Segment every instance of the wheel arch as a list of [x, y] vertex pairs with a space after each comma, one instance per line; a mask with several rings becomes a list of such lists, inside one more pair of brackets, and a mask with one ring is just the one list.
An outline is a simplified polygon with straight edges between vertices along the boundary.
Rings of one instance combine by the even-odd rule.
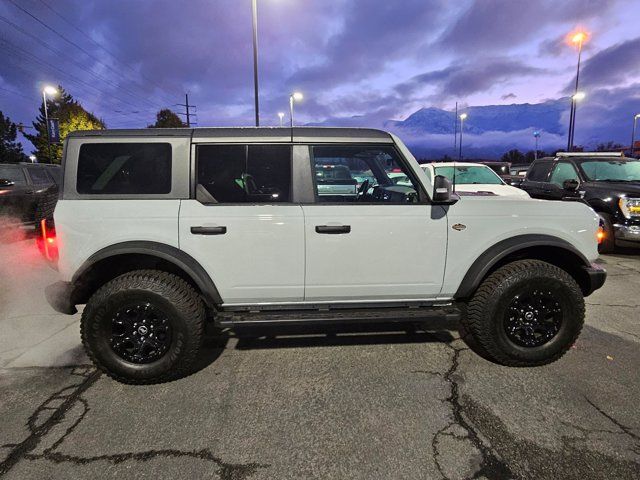
[[517, 236], [501, 241], [484, 251], [473, 263], [465, 275], [454, 297], [458, 299], [464, 299], [472, 296], [482, 281], [494, 271], [506, 264], [517, 260], [528, 259], [542, 260], [557, 266], [568, 272], [576, 281], [585, 295], [591, 293], [590, 280], [585, 268], [591, 265], [586, 257], [568, 242], [562, 239], [548, 235], [534, 234]]
[[83, 304], [102, 285], [118, 276], [131, 271], [143, 269], [154, 269], [176, 274], [192, 285], [201, 295], [207, 306], [214, 308], [222, 303], [220, 294], [209, 274], [195, 259], [183, 251], [175, 247], [161, 243], [146, 241], [132, 241], [112, 245], [98, 251], [89, 257], [76, 272], [71, 280], [72, 290], [71, 299], [73, 304]]

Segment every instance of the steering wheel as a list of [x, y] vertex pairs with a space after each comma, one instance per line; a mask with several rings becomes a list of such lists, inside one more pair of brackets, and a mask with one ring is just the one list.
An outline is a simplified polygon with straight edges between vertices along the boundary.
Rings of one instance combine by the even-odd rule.
[[369, 188], [370, 182], [367, 178], [367, 180], [364, 180], [360, 186], [359, 191], [358, 189], [356, 200], [360, 202], [360, 199], [364, 197]]

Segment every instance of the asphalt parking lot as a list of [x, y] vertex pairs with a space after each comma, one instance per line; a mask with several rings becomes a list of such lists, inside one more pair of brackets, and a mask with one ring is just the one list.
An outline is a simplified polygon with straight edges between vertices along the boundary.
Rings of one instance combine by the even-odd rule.
[[0, 244], [0, 477], [15, 479], [68, 478], [157, 478], [284, 479], [288, 478], [435, 479], [441, 478], [640, 479], [640, 254], [617, 254], [601, 258], [610, 273], [605, 287], [587, 299], [587, 324], [575, 347], [557, 363], [537, 369], [504, 368], [483, 360], [467, 348], [452, 325], [428, 325], [412, 331], [393, 331], [388, 328], [290, 332], [286, 335], [254, 338], [209, 337], [198, 373], [173, 383], [141, 387], [124, 386], [93, 370], [79, 345], [78, 318], [55, 314], [44, 300], [43, 289], [57, 275], [45, 265], [29, 240]]

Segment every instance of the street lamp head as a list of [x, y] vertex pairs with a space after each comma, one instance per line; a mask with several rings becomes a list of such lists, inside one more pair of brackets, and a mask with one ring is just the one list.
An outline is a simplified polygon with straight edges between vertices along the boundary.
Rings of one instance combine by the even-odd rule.
[[640, 118], [640, 113], [639, 113], [635, 115], [634, 118], [635, 119], [636, 119]]
[[300, 101], [304, 98], [302, 93], [298, 92], [294, 92], [291, 96], [291, 98], [295, 101]]
[[463, 120], [464, 120], [469, 116], [465, 113], [464, 113], [460, 115], [460, 119]]
[[285, 114], [283, 113], [285, 112], [278, 112], [278, 114], [277, 114], [280, 119], [283, 119]]
[[43, 92], [48, 95], [55, 95], [59, 92], [58, 91], [55, 87], [48, 85], [44, 87]]
[[29, 158], [32, 163], [35, 163], [36, 159], [36, 156], [34, 155], [30, 155]]
[[586, 96], [587, 95], [583, 92], [577, 92], [572, 98], [576, 101], [578, 101], [583, 100]]
[[587, 39], [588, 37], [587, 33], [583, 31], [578, 31], [580, 32], [576, 32], [571, 38], [571, 41], [576, 44], [584, 43]]
[[541, 136], [541, 132], [539, 131], [534, 131], [533, 134], [534, 137], [539, 138]]

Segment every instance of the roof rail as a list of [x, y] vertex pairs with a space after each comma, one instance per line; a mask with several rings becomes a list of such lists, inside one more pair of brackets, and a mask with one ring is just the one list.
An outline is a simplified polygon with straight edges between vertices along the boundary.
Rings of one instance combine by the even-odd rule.
[[618, 151], [614, 152], [557, 152], [556, 156], [559, 157], [624, 157], [623, 152]]

